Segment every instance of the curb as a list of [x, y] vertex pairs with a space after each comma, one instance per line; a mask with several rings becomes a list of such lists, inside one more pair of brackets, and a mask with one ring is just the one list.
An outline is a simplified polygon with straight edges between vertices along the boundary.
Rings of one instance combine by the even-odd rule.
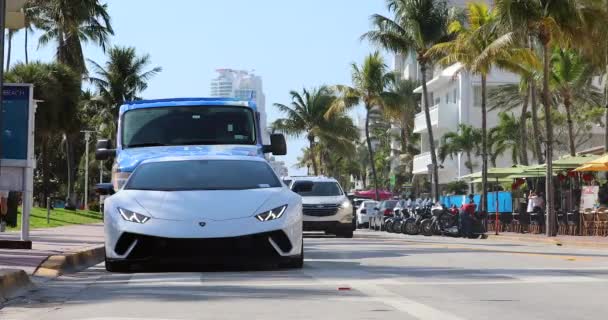
[[506, 235], [500, 235], [488, 234], [488, 240], [498, 240], [516, 242], [522, 242], [530, 244], [550, 244], [558, 246], [564, 246], [581, 247], [601, 249], [608, 249], [608, 243], [599, 243], [591, 241], [587, 241], [567, 240], [551, 238], [540, 238], [542, 237], [534, 238], [525, 237]]
[[33, 274], [33, 276], [37, 276], [50, 278], [54, 278], [67, 273], [71, 273], [79, 271], [95, 265], [104, 260], [105, 254], [104, 246], [101, 246], [74, 253], [62, 255], [56, 255], [50, 256], [41, 263], [36, 269]]
[[0, 303], [4, 302], [12, 298], [14, 298], [29, 290], [34, 286], [26, 272], [22, 270], [10, 269], [4, 269], [0, 271]]
[[[32, 275], [33, 276], [51, 279], [64, 274], [73, 273], [95, 265], [104, 260], [105, 252], [103, 245], [78, 252], [61, 255], [55, 255], [47, 257], [36, 269]], [[35, 286], [30, 277], [25, 271], [17, 269], [0, 269], [0, 303], [19, 296], [34, 288]]]

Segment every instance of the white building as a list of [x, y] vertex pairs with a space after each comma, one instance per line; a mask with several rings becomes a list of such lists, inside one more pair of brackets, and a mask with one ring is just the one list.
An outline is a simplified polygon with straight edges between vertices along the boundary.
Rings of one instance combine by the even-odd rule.
[[[433, 78], [427, 81], [428, 94], [431, 107], [430, 110], [431, 122], [436, 150], [439, 150], [441, 137], [448, 132], [457, 132], [459, 124], [464, 124], [479, 128], [481, 127], [481, 82], [480, 77], [464, 70], [460, 64], [455, 64], [442, 70], [438, 70]], [[428, 166], [432, 163], [429, 145], [429, 136], [424, 111], [415, 116], [414, 132], [419, 133], [421, 137], [420, 154], [414, 157], [413, 170], [414, 175], [428, 175]], [[448, 158], [444, 161], [439, 170], [439, 183], [444, 184], [456, 180], [460, 177], [471, 173], [465, 165], [466, 155], [459, 155], [452, 159]], [[487, 77], [487, 87], [488, 91], [495, 87], [506, 84], [519, 83], [519, 79], [517, 75], [499, 70], [493, 70]], [[498, 115], [502, 110], [487, 111], [487, 124], [488, 130], [498, 125]], [[512, 165], [510, 156], [506, 154], [497, 159], [497, 166], [501, 167]], [[475, 171], [481, 170], [481, 158], [474, 157], [472, 161], [475, 165]], [[421, 94], [423, 88], [419, 87], [414, 91]]]
[[211, 91], [210, 95], [213, 97], [231, 97], [246, 100], [254, 99], [260, 114], [260, 123], [262, 130], [263, 142], [268, 144], [269, 138], [265, 100], [265, 95], [263, 91], [263, 82], [261, 77], [256, 75], [252, 72], [240, 70], [226, 69], [217, 69], [218, 76], [211, 81]]

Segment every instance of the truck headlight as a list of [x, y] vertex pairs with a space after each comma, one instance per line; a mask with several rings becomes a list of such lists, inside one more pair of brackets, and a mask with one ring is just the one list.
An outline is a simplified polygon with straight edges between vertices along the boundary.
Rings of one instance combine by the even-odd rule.
[[112, 181], [114, 189], [117, 193], [123, 187], [130, 176], [132, 174], [129, 172], [113, 172], [112, 177]]
[[255, 216], [258, 220], [262, 222], [275, 220], [280, 218], [286, 210], [287, 206], [288, 205], [283, 205], [283, 206], [258, 214]]
[[122, 208], [118, 208], [118, 210], [122, 218], [126, 221], [142, 224], [146, 223], [150, 218], [150, 217]]

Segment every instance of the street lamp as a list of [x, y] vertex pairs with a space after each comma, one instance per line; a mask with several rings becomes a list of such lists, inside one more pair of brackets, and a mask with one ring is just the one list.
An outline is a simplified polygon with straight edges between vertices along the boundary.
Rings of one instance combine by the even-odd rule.
[[85, 169], [84, 190], [84, 209], [88, 211], [88, 185], [89, 179], [88, 181], [89, 163], [89, 144], [91, 136], [91, 133], [96, 133], [96, 131], [83, 130], [82, 132], [85, 134]]

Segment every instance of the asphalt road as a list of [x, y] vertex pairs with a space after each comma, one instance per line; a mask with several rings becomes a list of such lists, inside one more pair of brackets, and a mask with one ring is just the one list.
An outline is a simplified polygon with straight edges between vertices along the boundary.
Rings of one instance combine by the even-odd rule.
[[460, 319], [602, 319], [608, 312], [608, 252], [543, 245], [526, 245], [486, 240], [468, 240], [433, 237], [411, 237], [364, 231], [356, 233], [355, 239], [312, 237], [305, 238], [306, 264], [303, 270], [225, 271], [140, 273], [136, 274], [109, 274], [99, 265], [77, 274], [66, 276], [41, 284], [38, 290], [25, 297], [12, 301], [0, 310], [0, 320], [142, 319], [349, 319], [439, 319], [443, 320]]

